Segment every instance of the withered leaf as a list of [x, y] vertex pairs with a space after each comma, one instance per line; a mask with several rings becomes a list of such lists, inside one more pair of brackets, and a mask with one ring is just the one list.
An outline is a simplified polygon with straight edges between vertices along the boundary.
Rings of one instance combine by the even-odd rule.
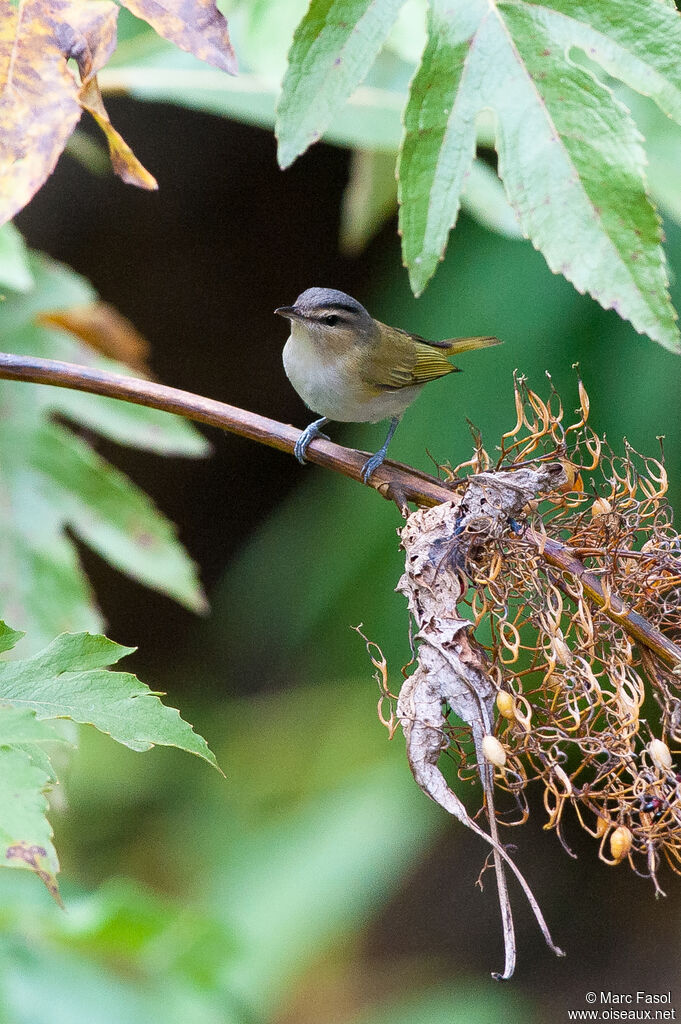
[[79, 100], [83, 108], [90, 113], [106, 136], [112, 166], [115, 172], [124, 182], [151, 190], [159, 188], [156, 179], [141, 163], [121, 136], [112, 125], [105, 109], [97, 79], [93, 77], [82, 88], [79, 95]]
[[67, 59], [58, 40], [58, 23], [55, 18], [46, 19], [44, 4], [38, 0], [26, 0], [17, 9], [6, 3], [0, 9], [0, 205], [3, 222], [11, 219], [30, 199], [50, 174], [81, 114], [77, 85], [67, 66]]
[[158, 34], [197, 57], [232, 75], [237, 74], [237, 60], [230, 41], [227, 22], [212, 0], [120, 0], [136, 16], [148, 22]]
[[[59, 26], [56, 38], [63, 52], [77, 61], [82, 81], [85, 82], [99, 71], [105, 65], [115, 48], [117, 40], [117, 6], [107, 0], [92, 0], [86, 3], [71, 0], [58, 0], [57, 4], [50, 5], [50, 13], [62, 11], [65, 19]], [[43, 1], [43, 11], [47, 7]]]
[[[115, 169], [124, 179], [147, 188], [155, 187], [154, 179], [138, 163], [109, 123], [98, 93], [95, 76], [108, 59], [116, 44], [117, 5], [107, 0], [21, 0], [16, 7], [4, 2], [0, 8], [0, 223], [10, 220], [32, 197], [51, 173], [84, 108], [90, 109], [107, 135]], [[69, 58], [77, 61], [82, 81], [82, 90], [68, 66]]]

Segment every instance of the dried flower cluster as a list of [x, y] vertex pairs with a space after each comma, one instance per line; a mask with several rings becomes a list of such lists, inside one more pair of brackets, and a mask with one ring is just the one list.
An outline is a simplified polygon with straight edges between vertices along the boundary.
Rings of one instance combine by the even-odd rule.
[[597, 840], [600, 858], [613, 865], [627, 859], [635, 871], [651, 877], [658, 891], [657, 872], [662, 858], [681, 874], [681, 670], [673, 648], [681, 639], [681, 540], [673, 526], [663, 459], [643, 458], [625, 440], [623, 456], [616, 455], [588, 424], [588, 399], [581, 382], [579, 420], [565, 428], [562, 404], [553, 388], [545, 402], [518, 377], [515, 382], [517, 423], [502, 439], [499, 459], [493, 464], [476, 431], [474, 458], [447, 474], [456, 483], [464, 472], [477, 474], [551, 460], [561, 462], [569, 481], [558, 492], [531, 503], [501, 536], [490, 535], [479, 522], [462, 537], [467, 594], [476, 636], [489, 653], [489, 672], [497, 692], [496, 750], [485, 755], [495, 766], [495, 784], [513, 793], [519, 809], [516, 822], [526, 818], [525, 789], [530, 780], [541, 779], [548, 822], [566, 846], [562, 831], [565, 806], [572, 806], [580, 823]]
[[[530, 888], [502, 843], [498, 826], [523, 823], [528, 813], [526, 790], [531, 781], [543, 784], [548, 824], [569, 852], [563, 829], [568, 805], [583, 828], [595, 838], [600, 858], [613, 866], [627, 860], [635, 872], [650, 877], [659, 894], [658, 870], [663, 860], [681, 875], [681, 539], [674, 530], [663, 458], [643, 458], [626, 441], [620, 457], [590, 428], [588, 395], [579, 381], [580, 406], [575, 423], [565, 426], [563, 405], [551, 384], [547, 401], [528, 388], [524, 377], [515, 377], [516, 424], [502, 436], [498, 459], [493, 463], [475, 427], [473, 458], [454, 469], [442, 467], [453, 499], [409, 514], [401, 535], [406, 569], [397, 587], [409, 604], [413, 656], [398, 698], [389, 691], [386, 662], [376, 644], [366, 641], [381, 692], [377, 711], [391, 734], [401, 725], [411, 771], [422, 790], [492, 847], [505, 944], [504, 979], [513, 975], [516, 954], [514, 928], [505, 874], [510, 869], [520, 882], [549, 947], [560, 955]], [[482, 784], [486, 830], [480, 814], [471, 814], [447, 782], [439, 764], [443, 752], [453, 758], [463, 779], [475, 774]]]

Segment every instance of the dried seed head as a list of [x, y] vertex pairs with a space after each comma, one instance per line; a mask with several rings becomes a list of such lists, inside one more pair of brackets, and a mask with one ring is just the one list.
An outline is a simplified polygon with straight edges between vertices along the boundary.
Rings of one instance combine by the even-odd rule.
[[609, 821], [605, 818], [603, 816], [599, 815], [597, 819], [596, 826], [596, 834], [597, 838], [602, 838], [608, 830], [609, 826]]
[[501, 716], [509, 720], [513, 720], [515, 716], [515, 701], [512, 695], [507, 691], [502, 690], [497, 693], [496, 700], [497, 707]]
[[658, 739], [652, 739], [647, 746], [648, 752], [654, 765], [663, 771], [668, 771], [672, 766], [672, 760], [671, 753], [666, 743]]
[[483, 737], [482, 742], [482, 750], [483, 754], [488, 761], [499, 768], [503, 768], [507, 760], [506, 752], [503, 746], [497, 738], [488, 734]]
[[567, 459], [558, 459], [564, 470], [567, 478], [565, 483], [557, 488], [558, 492], [565, 493], [571, 491], [583, 491], [583, 484], [579, 469], [574, 463]]
[[[681, 665], [667, 665], [656, 650], [636, 642], [628, 632], [636, 615], [675, 644], [681, 644], [681, 537], [665, 495], [667, 483], [663, 462], [637, 453], [627, 442], [620, 456], [588, 425], [588, 398], [580, 382], [580, 405], [576, 419], [564, 419], [563, 405], [553, 387], [547, 401], [528, 388], [525, 378], [515, 375], [516, 423], [502, 438], [496, 470], [524, 471], [532, 463], [560, 462], [563, 483], [536, 502], [540, 494], [522, 491], [529, 521], [524, 532], [514, 528], [486, 537], [483, 523], [472, 549], [467, 538], [466, 555], [472, 568], [470, 604], [476, 626], [491, 626], [491, 640], [482, 643], [488, 654], [500, 739], [507, 758], [504, 769], [495, 768], [496, 784], [519, 793], [536, 778], [542, 782], [549, 825], [561, 839], [565, 816], [574, 810], [584, 828], [596, 838], [600, 858], [612, 865], [628, 858], [634, 871], [650, 875], [659, 892], [656, 871], [664, 861], [681, 876], [680, 755], [673, 747], [681, 744]], [[474, 457], [459, 470], [490, 473], [491, 463], [479, 433], [474, 430]], [[484, 766], [499, 762], [489, 739], [478, 757]], [[646, 708], [647, 721], [641, 715], [648, 695], [660, 705], [660, 715]], [[458, 741], [460, 725], [451, 722], [452, 750]], [[599, 581], [603, 599], [595, 599], [592, 575]]]
[[631, 831], [625, 826], [619, 826], [612, 834], [610, 838], [610, 849], [613, 859], [618, 863], [625, 858], [631, 849], [633, 837]]
[[591, 507], [591, 517], [594, 519], [600, 516], [606, 515], [612, 512], [612, 505], [607, 499], [600, 497], [596, 498]]
[[572, 653], [565, 641], [561, 630], [557, 628], [555, 636], [552, 639], [552, 647], [557, 661], [564, 666], [569, 666], [573, 658]]
[[570, 795], [573, 791], [571, 780], [565, 771], [561, 766], [556, 764], [551, 767], [552, 772], [560, 781], [564, 787], [565, 795]]

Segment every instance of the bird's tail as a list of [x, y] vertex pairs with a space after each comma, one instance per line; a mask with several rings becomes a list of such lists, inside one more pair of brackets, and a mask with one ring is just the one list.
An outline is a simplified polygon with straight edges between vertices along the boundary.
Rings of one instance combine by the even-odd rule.
[[446, 339], [437, 343], [437, 347], [441, 347], [445, 351], [447, 356], [502, 344], [501, 339], [493, 336], [476, 336], [472, 337], [467, 337], [450, 339]]

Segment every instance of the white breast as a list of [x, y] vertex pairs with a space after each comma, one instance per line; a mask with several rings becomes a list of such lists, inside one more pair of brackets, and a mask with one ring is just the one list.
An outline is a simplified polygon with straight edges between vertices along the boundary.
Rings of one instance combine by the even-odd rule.
[[292, 333], [283, 349], [283, 361], [286, 374], [297, 392], [311, 410], [329, 419], [344, 422], [376, 422], [396, 416], [400, 417], [424, 385], [409, 387], [366, 397], [358, 396], [356, 384], [348, 378], [343, 361], [310, 338], [306, 333], [295, 331], [296, 324], [292, 324]]

